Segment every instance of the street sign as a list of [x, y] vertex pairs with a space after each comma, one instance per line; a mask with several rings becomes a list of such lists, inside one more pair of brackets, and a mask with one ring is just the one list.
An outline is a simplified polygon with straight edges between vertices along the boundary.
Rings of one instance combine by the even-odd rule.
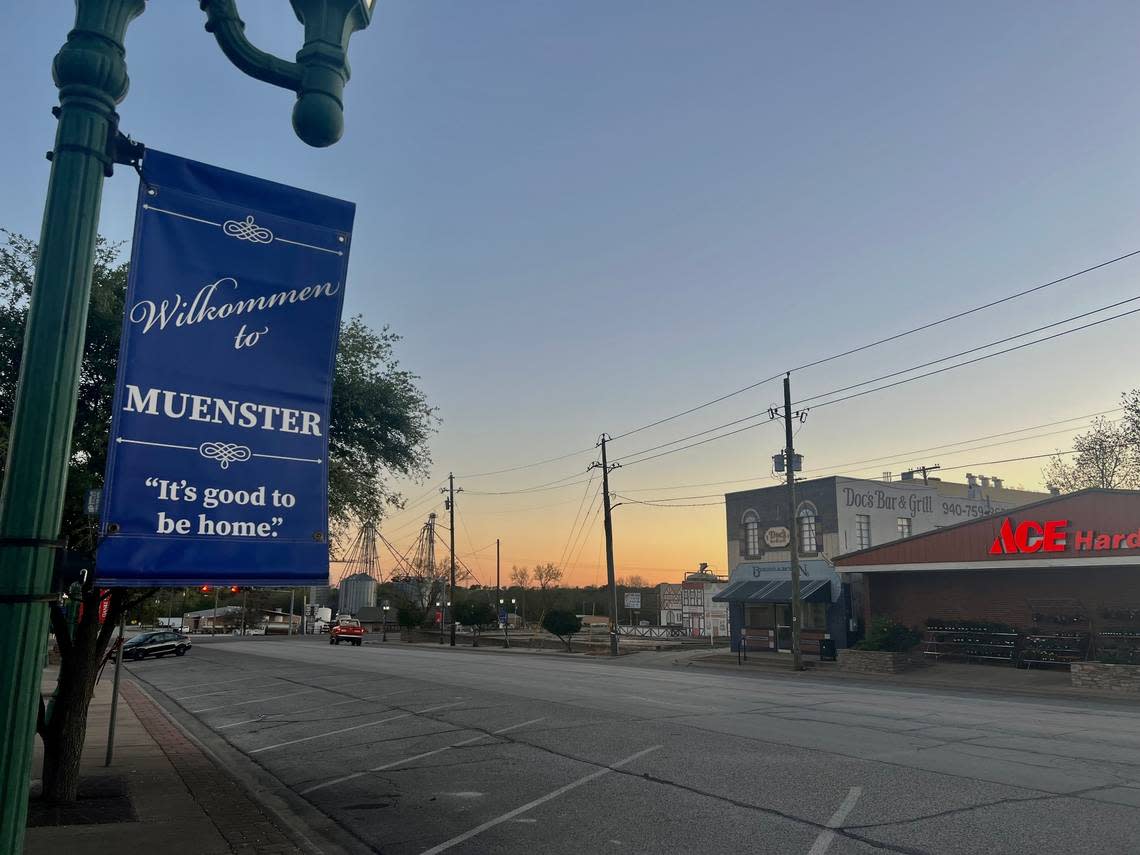
[[624, 607], [627, 609], [632, 609], [637, 610], [641, 609], [641, 592], [626, 592], [624, 595]]
[[506, 624], [508, 621], [508, 617], [506, 609], [500, 609], [499, 614], [499, 624]]
[[102, 488], [93, 488], [86, 491], [84, 498], [84, 513], [86, 516], [99, 517], [102, 500]]
[[354, 210], [353, 204], [150, 150], [143, 161], [116, 388], [96, 567], [100, 585], [324, 585], [328, 583], [327, 463], [330, 395]]

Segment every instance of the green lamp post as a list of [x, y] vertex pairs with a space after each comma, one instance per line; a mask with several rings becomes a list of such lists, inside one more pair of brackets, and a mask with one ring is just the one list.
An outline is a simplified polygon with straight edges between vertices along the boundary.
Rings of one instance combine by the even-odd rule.
[[[6, 746], [0, 757], [0, 852], [22, 852], [30, 766], [40, 686], [52, 573], [59, 540], [103, 182], [128, 151], [119, 132], [116, 108], [129, 90], [123, 40], [129, 23], [145, 10], [145, 0], [75, 0], [75, 25], [53, 62], [53, 76], [59, 91], [58, 121], [34, 283], [26, 325], [19, 381], [10, 430], [6, 474], [0, 501], [0, 744]], [[292, 9], [305, 28], [304, 44], [292, 63], [258, 50], [246, 38], [233, 0], [200, 0], [208, 25], [225, 54], [243, 73], [298, 93], [292, 121], [299, 137], [312, 146], [328, 146], [339, 139], [343, 130], [343, 88], [349, 77], [346, 49], [352, 33], [369, 25], [374, 0], [291, 0]]]

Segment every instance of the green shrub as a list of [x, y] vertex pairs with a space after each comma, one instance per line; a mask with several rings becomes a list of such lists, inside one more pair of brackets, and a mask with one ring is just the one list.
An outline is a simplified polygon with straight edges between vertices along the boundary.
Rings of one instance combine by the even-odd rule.
[[881, 616], [873, 619], [865, 638], [854, 647], [860, 650], [894, 652], [905, 652], [911, 650], [922, 640], [919, 633], [898, 623], [887, 617]]

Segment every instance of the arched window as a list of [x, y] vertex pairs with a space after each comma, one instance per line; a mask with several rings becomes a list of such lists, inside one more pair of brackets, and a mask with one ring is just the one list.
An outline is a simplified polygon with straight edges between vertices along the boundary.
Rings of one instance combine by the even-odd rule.
[[747, 557], [757, 557], [761, 555], [760, 522], [758, 514], [754, 510], [750, 510], [745, 513], [743, 520], [745, 532], [745, 552]]
[[817, 526], [817, 519], [816, 510], [813, 506], [805, 504], [800, 509], [797, 515], [798, 519], [799, 543], [800, 552], [805, 554], [818, 553]]

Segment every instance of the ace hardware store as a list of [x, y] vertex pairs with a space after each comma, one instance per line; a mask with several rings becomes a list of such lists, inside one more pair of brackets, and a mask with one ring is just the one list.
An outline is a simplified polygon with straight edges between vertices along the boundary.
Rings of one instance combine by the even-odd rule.
[[936, 661], [974, 661], [1035, 667], [1087, 661], [1140, 665], [1140, 491], [1091, 489], [1039, 501], [983, 519], [971, 520], [835, 558], [836, 569], [846, 581], [863, 589], [864, 621], [885, 616], [921, 632], [923, 657]]

